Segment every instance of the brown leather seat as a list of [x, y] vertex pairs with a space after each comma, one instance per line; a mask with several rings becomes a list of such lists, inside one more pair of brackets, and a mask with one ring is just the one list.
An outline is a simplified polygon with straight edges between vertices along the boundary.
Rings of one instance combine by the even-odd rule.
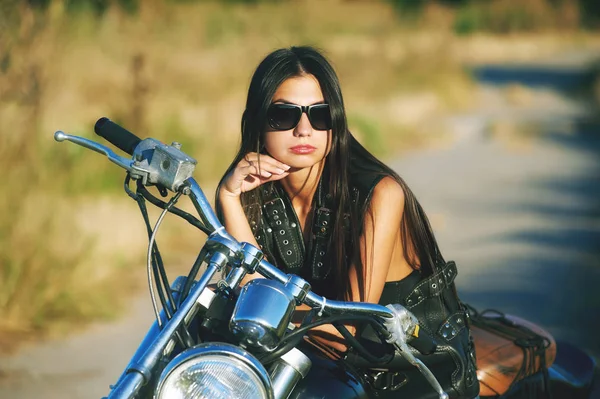
[[[515, 380], [524, 360], [524, 354], [523, 349], [510, 340], [483, 329], [473, 324], [471, 330], [475, 345], [478, 371], [477, 375], [480, 382], [480, 396], [494, 396], [504, 394]], [[514, 316], [506, 315], [506, 318], [518, 324], [526, 327], [536, 333], [549, 339], [550, 345], [546, 351], [546, 367], [550, 367], [556, 356], [556, 343], [552, 336], [542, 328], [532, 323]], [[519, 377], [523, 378], [540, 370], [540, 357], [535, 362], [535, 370]]]

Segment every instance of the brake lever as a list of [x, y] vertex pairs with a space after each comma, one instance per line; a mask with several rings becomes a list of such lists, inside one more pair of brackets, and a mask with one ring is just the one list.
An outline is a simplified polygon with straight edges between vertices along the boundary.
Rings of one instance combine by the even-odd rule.
[[384, 323], [390, 334], [387, 342], [393, 344], [399, 354], [411, 364], [417, 368], [436, 392], [437, 392], [440, 399], [449, 399], [448, 395], [443, 389], [431, 370], [419, 359], [414, 356], [408, 347], [408, 343], [410, 339], [407, 333], [411, 333], [413, 339], [420, 334], [414, 335], [413, 327], [418, 327], [418, 321], [414, 315], [408, 310], [399, 304], [392, 304], [385, 306], [393, 312], [394, 317], [390, 319], [386, 319]]
[[62, 131], [55, 131], [54, 138], [57, 142], [69, 141], [101, 154], [106, 155], [109, 160], [119, 166], [128, 171], [132, 171], [132, 165], [134, 161], [131, 159], [120, 156], [115, 153], [109, 148], [103, 145], [88, 139], [81, 137], [67, 134]]
[[443, 389], [438, 381], [434, 375], [426, 365], [419, 359], [414, 356], [410, 351], [406, 343], [404, 342], [394, 342], [393, 344], [399, 354], [407, 360], [411, 364], [416, 367], [425, 378], [435, 391], [437, 392], [440, 399], [449, 399], [448, 395]]

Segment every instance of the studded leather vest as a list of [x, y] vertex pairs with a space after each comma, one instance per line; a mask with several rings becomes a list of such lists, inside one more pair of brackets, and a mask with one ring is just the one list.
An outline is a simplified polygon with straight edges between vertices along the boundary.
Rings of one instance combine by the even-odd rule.
[[[251, 229], [262, 250], [270, 261], [286, 273], [293, 273], [307, 280], [317, 294], [335, 298], [335, 293], [331, 292], [331, 264], [329, 252], [334, 216], [335, 205], [320, 181], [313, 200], [313, 210], [312, 225], [306, 241], [305, 240], [296, 214], [289, 198], [279, 183], [275, 182], [261, 186], [251, 199], [251, 203], [245, 207], [246, 214], [257, 214], [261, 216], [256, 219], [250, 219]], [[363, 172], [352, 175], [350, 183], [352, 203], [350, 211], [363, 213], [375, 186], [385, 175], [381, 173]], [[257, 194], [262, 197], [262, 208], [256, 200]], [[343, 223], [349, 223], [347, 218]]]

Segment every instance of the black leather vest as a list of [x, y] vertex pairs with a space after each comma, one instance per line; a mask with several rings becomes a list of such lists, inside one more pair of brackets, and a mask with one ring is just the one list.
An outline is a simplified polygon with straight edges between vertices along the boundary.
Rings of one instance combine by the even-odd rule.
[[[313, 209], [312, 226], [305, 243], [299, 221], [289, 198], [279, 183], [266, 184], [258, 188], [259, 192], [253, 194], [250, 205], [246, 205], [246, 214], [257, 213], [261, 216], [256, 220], [250, 219], [251, 229], [258, 243], [270, 262], [285, 272], [296, 274], [308, 281], [317, 294], [334, 298], [336, 293], [331, 292], [331, 263], [329, 252], [335, 212], [335, 205], [326, 191], [322, 178], [313, 199]], [[359, 215], [363, 215], [375, 186], [385, 175], [381, 173], [364, 172], [352, 174], [350, 182], [352, 203], [348, 212], [355, 212]], [[256, 195], [260, 195], [262, 201], [257, 201]], [[348, 224], [349, 217], [342, 222]]]

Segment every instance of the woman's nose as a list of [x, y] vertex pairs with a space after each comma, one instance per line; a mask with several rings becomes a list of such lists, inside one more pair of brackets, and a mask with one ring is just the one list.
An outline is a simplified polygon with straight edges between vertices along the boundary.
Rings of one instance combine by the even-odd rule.
[[312, 132], [312, 127], [308, 118], [308, 115], [305, 113], [303, 113], [300, 120], [298, 124], [294, 130], [294, 134], [297, 136], [307, 136], [311, 134]]

